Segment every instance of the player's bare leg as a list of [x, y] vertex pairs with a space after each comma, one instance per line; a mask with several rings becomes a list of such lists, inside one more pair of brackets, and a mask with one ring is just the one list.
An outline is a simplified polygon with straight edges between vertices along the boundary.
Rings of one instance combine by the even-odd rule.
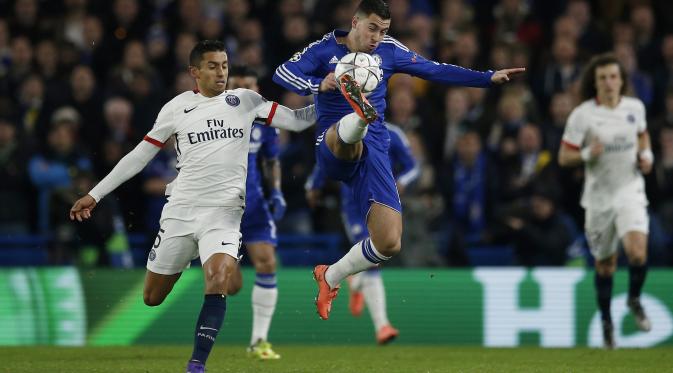
[[646, 278], [647, 270], [646, 264], [647, 260], [647, 243], [648, 237], [645, 233], [636, 231], [628, 231], [622, 239], [625, 252], [628, 258], [629, 266], [629, 292], [627, 304], [633, 315], [637, 326], [642, 331], [647, 331], [651, 330], [651, 323], [645, 312], [640, 301], [641, 290]]
[[248, 350], [250, 355], [264, 360], [273, 359], [279, 359], [280, 355], [273, 351], [271, 344], [268, 341], [268, 333], [277, 302], [278, 292], [276, 285], [276, 265], [275, 250], [274, 246], [267, 242], [246, 243], [248, 253], [255, 268], [256, 273], [255, 284], [253, 288], [251, 297], [253, 312], [253, 325], [250, 346]]
[[240, 264], [235, 267], [229, 275], [229, 278], [227, 284], [227, 295], [235, 295], [241, 290], [243, 285], [243, 279]]
[[188, 371], [194, 371], [203, 372], [206, 361], [213, 346], [218, 333], [222, 325], [226, 309], [226, 297], [229, 279], [232, 272], [238, 266], [237, 259], [232, 256], [222, 253], [216, 253], [209, 258], [203, 265], [203, 269], [205, 284], [204, 295], [204, 301], [195, 328], [195, 336], [193, 353], [188, 366]]
[[157, 306], [161, 304], [172, 290], [175, 284], [182, 274], [178, 273], [170, 275], [166, 275], [160, 274], [147, 270], [144, 285], [144, 289], [143, 293], [144, 303], [149, 306]]
[[610, 306], [612, 295], [613, 279], [613, 275], [617, 267], [617, 253], [607, 258], [595, 261], [595, 284], [597, 296], [597, 302], [599, 306], [602, 322], [604, 345], [606, 349], [611, 349], [615, 348], [614, 331], [610, 310]]

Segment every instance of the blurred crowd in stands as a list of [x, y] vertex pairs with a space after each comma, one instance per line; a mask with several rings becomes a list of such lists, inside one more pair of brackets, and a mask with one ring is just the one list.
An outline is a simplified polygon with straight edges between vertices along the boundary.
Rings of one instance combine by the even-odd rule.
[[[403, 128], [422, 167], [421, 178], [403, 195], [405, 229], [402, 254], [396, 263], [411, 266], [469, 266], [469, 248], [504, 245], [512, 247], [517, 265], [566, 265], [581, 254], [583, 213], [579, 205], [583, 168], [559, 169], [556, 157], [567, 116], [578, 103], [578, 84], [584, 63], [595, 53], [613, 50], [630, 75], [628, 92], [645, 102], [656, 160], [653, 173], [646, 178], [651, 213], [650, 266], [673, 264], [673, 0], [389, 0], [392, 17], [391, 35], [410, 48], [431, 59], [479, 70], [524, 66], [528, 73], [511, 84], [488, 90], [440, 86], [405, 75], [394, 76], [389, 83], [387, 120]], [[150, 243], [158, 228], [165, 184], [176, 175], [174, 149], [167, 145], [142, 173], [99, 204], [92, 220], [82, 225], [69, 222], [67, 213], [72, 202], [105, 175], [150, 129], [161, 106], [178, 93], [195, 88], [187, 70], [188, 54], [198, 39], [224, 39], [231, 63], [247, 65], [259, 74], [262, 94], [293, 108], [304, 106], [312, 100], [284, 91], [270, 80], [276, 66], [333, 28], [349, 29], [355, 1], [343, 0], [0, 0], [0, 236], [36, 234], [49, 236], [49, 263], [108, 264], [110, 255], [128, 250], [127, 234], [146, 234]], [[289, 211], [279, 226], [279, 233], [311, 234], [341, 230], [338, 187], [330, 186], [317, 209], [308, 208], [303, 185], [314, 163], [313, 130], [300, 134], [282, 133], [283, 188]]]

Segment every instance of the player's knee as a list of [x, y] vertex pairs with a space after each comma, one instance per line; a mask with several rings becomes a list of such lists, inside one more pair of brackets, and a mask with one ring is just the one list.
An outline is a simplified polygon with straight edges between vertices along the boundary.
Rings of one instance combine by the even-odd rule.
[[276, 262], [275, 255], [271, 255], [259, 257], [255, 264], [255, 269], [257, 273], [263, 273], [267, 274], [274, 273], [276, 269]]
[[232, 278], [230, 278], [228, 283], [227, 286], [227, 295], [235, 295], [239, 293], [242, 288], [242, 282], [240, 281], [236, 281], [236, 279]]
[[145, 290], [143, 295], [144, 301], [144, 303], [148, 306], [152, 307], [160, 305], [164, 301], [165, 297], [160, 294], [151, 291]]
[[610, 263], [601, 263], [596, 265], [596, 270], [597, 274], [601, 277], [609, 277], [613, 275], [613, 274], [616, 270], [616, 264]]
[[390, 257], [397, 255], [401, 250], [401, 237], [397, 235], [392, 234], [388, 234], [374, 240], [373, 241], [374, 245], [379, 253], [385, 256]]
[[647, 259], [646, 253], [644, 249], [635, 253], [629, 257], [629, 264], [635, 266], [641, 266], [645, 264]]

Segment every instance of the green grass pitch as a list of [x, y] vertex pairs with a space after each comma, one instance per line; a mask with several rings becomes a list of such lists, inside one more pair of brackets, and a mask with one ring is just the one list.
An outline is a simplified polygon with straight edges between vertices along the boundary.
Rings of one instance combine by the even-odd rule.
[[[274, 372], [484, 372], [662, 372], [673, 370], [673, 348], [631, 349], [619, 349], [612, 351], [585, 348], [559, 349], [526, 348], [494, 349], [474, 347], [397, 345], [383, 347], [358, 345], [354, 346], [310, 346], [300, 345], [274, 346], [283, 358], [276, 361], [256, 361], [247, 357], [243, 346], [224, 345], [215, 347], [208, 362], [207, 372], [251, 372], [255, 373]], [[114, 373], [129, 372], [183, 372], [192, 346], [137, 346], [133, 347], [0, 347], [0, 373], [67, 372]]]

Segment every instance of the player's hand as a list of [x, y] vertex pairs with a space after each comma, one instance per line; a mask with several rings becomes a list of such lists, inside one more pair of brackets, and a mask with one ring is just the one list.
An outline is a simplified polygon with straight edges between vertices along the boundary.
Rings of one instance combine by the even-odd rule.
[[91, 195], [88, 194], [76, 201], [72, 207], [69, 214], [71, 220], [75, 220], [81, 222], [90, 218], [91, 216], [91, 212], [97, 204], [95, 200]]
[[321, 197], [321, 191], [318, 189], [309, 189], [307, 190], [306, 191], [306, 198], [308, 206], [312, 209], [314, 209], [318, 207], [320, 203]]
[[325, 92], [333, 90], [337, 88], [337, 82], [335, 78], [334, 72], [330, 72], [322, 81], [320, 84], [319, 88], [319, 92]]
[[516, 231], [520, 230], [522, 229], [524, 225], [524, 221], [522, 219], [514, 217], [510, 217], [506, 219], [506, 224], [512, 229]]
[[287, 205], [282, 193], [279, 189], [273, 189], [270, 197], [269, 202], [273, 219], [276, 221], [280, 220], [284, 216], [286, 209]]
[[650, 173], [652, 169], [653, 165], [653, 160], [652, 158], [639, 156], [638, 159], [638, 165], [640, 170], [642, 174], [646, 175]]
[[508, 69], [504, 69], [496, 71], [491, 77], [491, 81], [496, 84], [500, 84], [505, 83], [510, 81], [511, 77], [525, 72], [527, 68], [512, 68]]
[[604, 151], [604, 146], [598, 139], [594, 138], [591, 142], [590, 147], [590, 151], [591, 159], [594, 160], [598, 158]]

